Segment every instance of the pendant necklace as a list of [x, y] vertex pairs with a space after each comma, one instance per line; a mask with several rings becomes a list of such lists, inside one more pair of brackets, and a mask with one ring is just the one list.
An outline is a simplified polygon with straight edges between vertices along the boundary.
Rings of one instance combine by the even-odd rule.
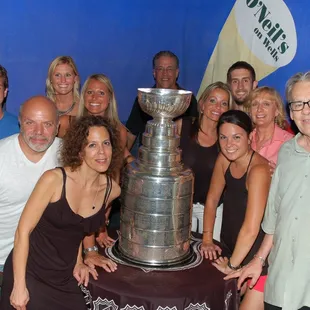
[[58, 110], [58, 115], [60, 116], [65, 115], [72, 111], [76, 103], [74, 101], [71, 106], [66, 110], [64, 111]]
[[97, 189], [96, 194], [93, 201], [92, 205], [92, 209], [94, 210], [96, 206], [95, 207], [95, 202], [99, 191], [100, 185], [100, 179], [101, 175], [99, 174], [98, 186]]

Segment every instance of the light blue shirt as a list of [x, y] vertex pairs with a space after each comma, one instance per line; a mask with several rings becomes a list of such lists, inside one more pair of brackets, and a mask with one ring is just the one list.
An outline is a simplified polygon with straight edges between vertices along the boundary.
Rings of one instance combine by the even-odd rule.
[[292, 310], [299, 309], [304, 306], [310, 307], [310, 244], [309, 240], [310, 234], [310, 152], [307, 151], [298, 144], [298, 139], [302, 136], [299, 133], [296, 137], [283, 144], [280, 150], [278, 158], [278, 164], [273, 177], [262, 227], [265, 232], [273, 235], [273, 246], [268, 259], [269, 265], [268, 276], [265, 288], [265, 302], [280, 307], [284, 310]]
[[10, 136], [14, 134], [19, 133], [19, 129], [18, 118], [8, 112], [4, 111], [4, 115], [3, 116], [0, 120], [0, 139]]

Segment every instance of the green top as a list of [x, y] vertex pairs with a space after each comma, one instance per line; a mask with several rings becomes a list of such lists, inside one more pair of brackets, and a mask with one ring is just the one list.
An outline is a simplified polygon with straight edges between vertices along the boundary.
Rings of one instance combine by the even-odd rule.
[[303, 306], [310, 306], [310, 244], [309, 240], [310, 234], [310, 153], [303, 148], [298, 143], [298, 139], [302, 136], [299, 133], [296, 137], [283, 144], [280, 150], [278, 158], [278, 164], [273, 177], [262, 227], [267, 234], [273, 234], [273, 247], [268, 259], [270, 265], [268, 277], [265, 288], [265, 302], [280, 307], [284, 310], [292, 310], [301, 308]]

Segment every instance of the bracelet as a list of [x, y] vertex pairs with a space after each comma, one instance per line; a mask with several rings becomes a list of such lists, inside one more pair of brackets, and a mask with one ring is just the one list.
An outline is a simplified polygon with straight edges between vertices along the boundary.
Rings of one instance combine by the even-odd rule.
[[95, 244], [93, 247], [90, 247], [83, 250], [83, 253], [86, 254], [90, 252], [94, 252], [92, 251], [97, 252], [98, 252], [98, 248]]
[[255, 258], [259, 259], [260, 260], [263, 267], [265, 266], [265, 259], [261, 256], [259, 256], [255, 254], [254, 257]]
[[241, 268], [240, 264], [239, 266], [233, 266], [231, 263], [230, 259], [229, 258], [227, 265], [229, 268], [235, 271], [240, 269]]

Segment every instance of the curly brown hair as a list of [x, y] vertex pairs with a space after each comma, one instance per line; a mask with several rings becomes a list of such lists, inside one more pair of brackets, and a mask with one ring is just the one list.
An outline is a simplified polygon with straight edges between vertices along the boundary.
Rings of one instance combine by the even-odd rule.
[[93, 127], [105, 127], [109, 134], [112, 147], [112, 156], [111, 163], [106, 173], [110, 175], [114, 174], [119, 167], [121, 166], [122, 154], [121, 148], [119, 143], [120, 139], [119, 136], [119, 132], [116, 127], [111, 124], [108, 120], [100, 116], [88, 115], [87, 116], [83, 116], [74, 122], [70, 127], [63, 138], [63, 142], [60, 155], [63, 166], [69, 166], [73, 172], [74, 171], [80, 166], [81, 166], [83, 161], [80, 154], [86, 146], [90, 128]]

